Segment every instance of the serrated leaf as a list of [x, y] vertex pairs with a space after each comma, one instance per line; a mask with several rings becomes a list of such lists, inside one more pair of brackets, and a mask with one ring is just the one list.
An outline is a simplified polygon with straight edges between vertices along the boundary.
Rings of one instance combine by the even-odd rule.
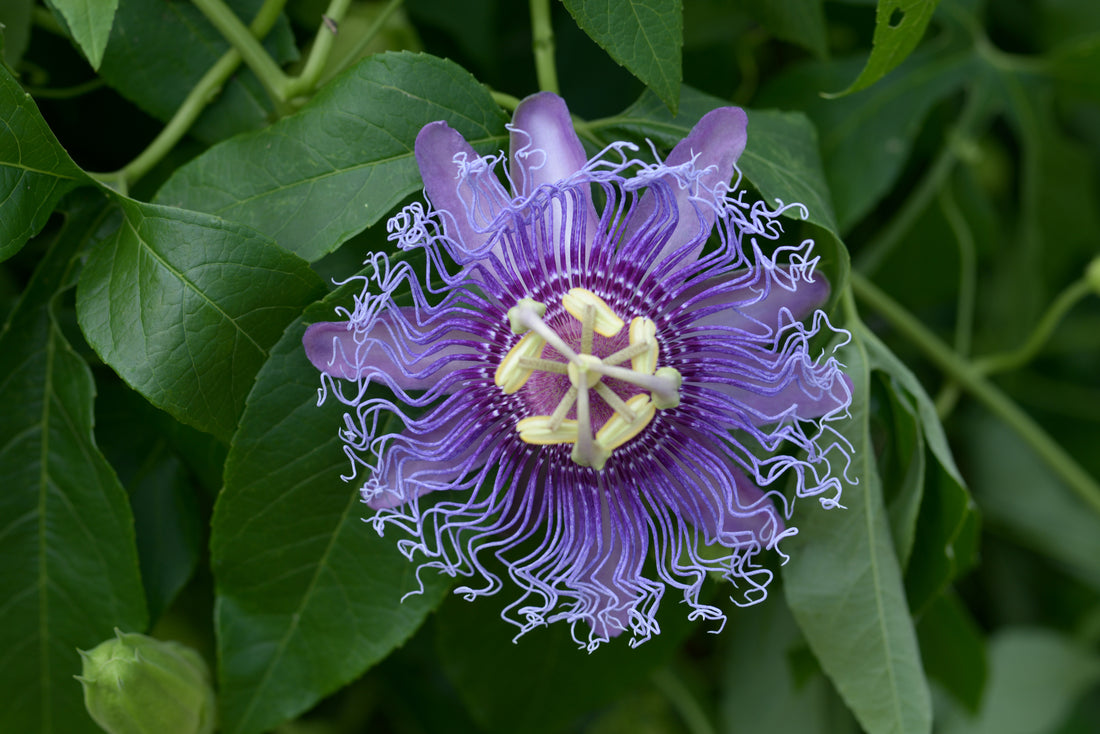
[[427, 123], [444, 119], [482, 152], [491, 152], [507, 146], [504, 116], [485, 87], [454, 63], [430, 56], [403, 52], [383, 54], [367, 59], [325, 87], [304, 110], [257, 133], [241, 136], [214, 147], [177, 171], [158, 193], [156, 202], [207, 212], [248, 225], [277, 240], [282, 246], [311, 261], [335, 249], [347, 239], [385, 216], [399, 201], [423, 185], [412, 152], [417, 133]]
[[99, 730], [84, 710], [80, 686], [72, 678], [82, 670], [76, 648], [91, 648], [110, 635], [115, 625], [127, 631], [143, 631], [147, 622], [130, 509], [126, 494], [96, 446], [92, 433], [94, 388], [91, 371], [66, 340], [59, 325], [54, 306], [57, 295], [70, 286], [76, 254], [101, 221], [102, 201], [94, 196], [92, 202], [72, 215], [38, 268], [0, 337], [0, 476], [4, 477], [0, 500], [0, 558], [0, 683], [5, 691], [5, 703], [0, 709], [0, 731], [52, 734], [93, 734]]
[[682, 70], [683, 21], [681, 0], [562, 0], [565, 6], [579, 27], [617, 62], [622, 65], [654, 92], [675, 115], [679, 104]]
[[829, 96], [843, 96], [866, 88], [872, 85], [905, 60], [921, 40], [940, 0], [879, 0], [876, 9], [876, 18], [871, 53], [866, 64], [855, 81], [847, 89]]
[[74, 39], [86, 57], [93, 69], [98, 69], [107, 45], [119, 0], [48, 0], [49, 4], [63, 16]]
[[471, 714], [489, 731], [507, 734], [520, 731], [530, 734], [568, 730], [568, 724], [589, 710], [609, 703], [646, 679], [655, 669], [668, 662], [695, 624], [687, 621], [682, 609], [670, 609], [661, 622], [661, 634], [637, 648], [630, 648], [625, 639], [612, 640], [590, 655], [573, 639], [567, 624], [555, 624], [531, 630], [518, 640], [513, 640], [519, 629], [501, 619], [507, 589], [494, 597], [473, 600], [449, 599], [440, 610], [437, 620], [439, 654], [443, 669], [459, 691]]
[[[231, 46], [193, 3], [156, 0], [124, 0], [117, 11], [109, 42], [98, 73], [110, 86], [150, 115], [168, 122], [198, 82]], [[218, 96], [187, 132], [208, 144], [243, 131], [266, 126], [273, 109], [272, 103], [253, 73], [244, 66], [224, 83]], [[292, 33], [284, 17], [280, 17], [263, 44], [278, 64], [297, 58]], [[226, 4], [247, 26], [259, 11], [264, 0], [227, 0]]]
[[248, 228], [199, 213], [146, 204], [118, 197], [124, 220], [117, 231], [92, 249], [77, 290], [77, 312], [81, 328], [92, 347], [128, 384], [181, 421], [227, 440], [235, 428], [254, 377], [287, 323], [323, 290], [320, 280], [301, 260]]
[[63, 195], [87, 179], [83, 173], [69, 157], [48, 127], [30, 96], [26, 94], [4, 65], [0, 63], [0, 262], [16, 253], [28, 239], [40, 230]]
[[[226, 463], [225, 481], [212, 524], [211, 554], [218, 595], [216, 610], [220, 664], [221, 731], [230, 734], [264, 732], [307, 709], [323, 697], [362, 674], [410, 636], [444, 595], [451, 579], [427, 572], [417, 581], [416, 566], [398, 553], [395, 537], [382, 538], [361, 519], [370, 512], [360, 502], [356, 486], [339, 480], [349, 467], [337, 434], [342, 424], [340, 403], [331, 399], [322, 407], [316, 405], [319, 375], [306, 359], [301, 343], [305, 324], [299, 319], [287, 330], [258, 376]], [[323, 317], [332, 314], [331, 306], [314, 308], [310, 314]], [[424, 593], [401, 599], [423, 582]]]
[[869, 429], [871, 360], [865, 344], [857, 331], [841, 356], [854, 387], [850, 419], [840, 426], [840, 432], [855, 448], [841, 500], [845, 508], [825, 512], [817, 503], [805, 501], [795, 504], [794, 523], [800, 533], [784, 542], [784, 549], [791, 557], [783, 568], [784, 589], [793, 614], [816, 657], [863, 728], [870, 734], [926, 734], [931, 731], [931, 699], [924, 675], [884, 505], [881, 482]]

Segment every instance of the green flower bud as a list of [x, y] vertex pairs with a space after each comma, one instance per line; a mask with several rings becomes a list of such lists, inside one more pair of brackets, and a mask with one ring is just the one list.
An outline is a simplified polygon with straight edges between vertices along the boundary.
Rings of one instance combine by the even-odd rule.
[[105, 641], [90, 651], [79, 651], [83, 659], [83, 674], [77, 677], [83, 686], [85, 706], [93, 719], [109, 734], [212, 734], [215, 723], [215, 698], [208, 667], [197, 651], [176, 642], [157, 640], [144, 635], [123, 633], [116, 629], [116, 638]]
[[1087, 267], [1085, 278], [1090, 287], [1095, 294], [1100, 295], [1100, 257], [1095, 257]]

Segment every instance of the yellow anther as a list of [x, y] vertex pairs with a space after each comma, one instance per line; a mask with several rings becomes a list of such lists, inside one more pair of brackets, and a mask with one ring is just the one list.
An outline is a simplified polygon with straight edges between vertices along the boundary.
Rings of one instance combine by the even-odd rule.
[[568, 291], [562, 300], [563, 306], [572, 316], [583, 323], [585, 314], [585, 306], [592, 306], [595, 314], [594, 331], [606, 337], [611, 337], [617, 334], [625, 326], [625, 322], [620, 318], [602, 298], [586, 289], [580, 288], [573, 288]]
[[656, 408], [661, 409], [676, 408], [680, 403], [680, 388], [682, 384], [682, 377], [677, 369], [670, 367], [663, 367], [655, 371], [655, 376], [669, 382], [669, 390], [653, 391], [651, 395]]
[[629, 399], [626, 403], [634, 417], [631, 421], [616, 411], [596, 434], [596, 442], [609, 453], [635, 437], [644, 429], [655, 416], [657, 407], [650, 399], [648, 395], [638, 394]]
[[653, 374], [656, 369], [658, 354], [658, 347], [656, 339], [656, 323], [650, 319], [642, 317], [636, 317], [631, 322], [629, 332], [629, 342], [631, 346], [642, 345], [646, 346], [646, 351], [631, 358], [631, 364], [634, 371], [648, 375]]
[[507, 314], [509, 320], [511, 331], [515, 334], [522, 334], [528, 331], [529, 327], [522, 323], [521, 313], [528, 311], [532, 312], [540, 319], [544, 316], [547, 309], [546, 305], [540, 302], [528, 298], [524, 298], [519, 301], [516, 306], [510, 308]]
[[521, 360], [525, 358], [536, 358], [541, 354], [546, 342], [542, 337], [534, 333], [528, 333], [506, 354], [496, 370], [494, 380], [496, 385], [502, 388], [504, 394], [513, 394], [521, 388], [532, 374], [532, 369], [521, 366]]
[[538, 415], [525, 418], [518, 421], [516, 427], [522, 440], [528, 444], [543, 445], [573, 443], [577, 441], [579, 428], [577, 420], [567, 419], [561, 421], [559, 425], [553, 426], [553, 416]]

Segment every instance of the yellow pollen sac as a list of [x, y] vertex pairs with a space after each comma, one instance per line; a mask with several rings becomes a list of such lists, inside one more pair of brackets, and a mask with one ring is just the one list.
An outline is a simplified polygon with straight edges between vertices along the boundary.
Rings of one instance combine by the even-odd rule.
[[518, 421], [516, 427], [522, 440], [528, 444], [544, 445], [574, 443], [578, 440], [579, 425], [577, 420], [569, 419], [561, 420], [559, 426], [554, 426], [554, 416], [531, 416]]
[[626, 324], [601, 297], [586, 289], [580, 288], [572, 288], [563, 297], [562, 302], [567, 312], [579, 321], [585, 322], [585, 306], [592, 306], [595, 316], [594, 331], [606, 337], [611, 337], [619, 333]]
[[504, 357], [496, 370], [494, 380], [496, 385], [501, 388], [505, 394], [512, 394], [520, 389], [531, 375], [533, 370], [522, 366], [520, 361], [526, 358], [536, 358], [541, 354], [546, 342], [542, 337], [532, 332], [525, 335]]
[[596, 442], [610, 453], [638, 435], [649, 423], [655, 416], [657, 407], [650, 399], [648, 395], [638, 394], [629, 399], [626, 404], [634, 416], [634, 420], [629, 420], [618, 413], [611, 416], [596, 435]]
[[658, 347], [656, 339], [656, 323], [650, 319], [642, 317], [636, 317], [631, 322], [629, 332], [629, 342], [631, 346], [638, 344], [646, 346], [646, 351], [631, 358], [632, 369], [637, 372], [648, 375], [653, 374], [656, 369], [658, 354]]

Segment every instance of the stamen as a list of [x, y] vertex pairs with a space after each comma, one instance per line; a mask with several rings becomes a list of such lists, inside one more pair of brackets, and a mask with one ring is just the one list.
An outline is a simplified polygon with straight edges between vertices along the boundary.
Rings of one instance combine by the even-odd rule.
[[636, 317], [631, 322], [629, 332], [630, 345], [644, 345], [647, 350], [636, 356], [632, 356], [632, 368], [637, 372], [645, 374], [653, 374], [657, 367], [658, 347], [656, 340], [656, 324], [650, 319], [642, 317]]
[[580, 288], [571, 288], [562, 299], [563, 305], [567, 311], [579, 321], [584, 322], [584, 306], [590, 304], [595, 308], [596, 318], [594, 325], [594, 330], [601, 335], [608, 337], [616, 336], [626, 323], [619, 317], [614, 312], [602, 298], [586, 289]]
[[596, 310], [594, 305], [590, 303], [586, 303], [583, 307], [581, 352], [585, 355], [591, 355], [593, 351], [594, 333], [594, 329], [596, 318]]
[[602, 358], [603, 363], [614, 366], [645, 352], [651, 348], [648, 344], [640, 343], [629, 345], [606, 357]]
[[562, 424], [566, 416], [577, 400], [578, 390], [576, 386], [571, 385], [553, 412], [550, 417], [550, 425], [551, 429], [555, 429]]
[[532, 358], [541, 354], [546, 342], [541, 336], [535, 333], [528, 333], [517, 342], [501, 361], [495, 373], [494, 380], [496, 385], [502, 388], [504, 394], [513, 394], [521, 388], [532, 374], [532, 370], [521, 365], [523, 358]]
[[558, 425], [553, 425], [553, 416], [540, 416], [527, 417], [519, 421], [516, 426], [522, 440], [528, 444], [545, 445], [572, 443], [577, 441], [579, 427], [577, 420], [568, 419], [563, 421]]
[[679, 390], [682, 380], [678, 371], [670, 367], [664, 367], [658, 370], [652, 375], [642, 374], [629, 369], [605, 364], [601, 360], [598, 364], [592, 365], [589, 369], [604, 376], [624, 381], [638, 386], [653, 393], [654, 400], [661, 409], [673, 407], [679, 404]]
[[507, 312], [512, 332], [517, 335], [522, 334], [529, 330], [529, 325], [524, 323], [520, 317], [521, 312], [534, 313], [539, 320], [544, 316], [547, 309], [546, 305], [540, 302], [527, 298], [523, 298]]
[[576, 410], [577, 414], [578, 434], [571, 458], [577, 464], [594, 468], [598, 470], [603, 468], [607, 458], [595, 443], [592, 431], [589, 396], [589, 370], [583, 361], [578, 360], [569, 364], [569, 377], [578, 390]]
[[655, 416], [657, 407], [646, 394], [639, 394], [634, 396], [627, 402], [632, 418], [627, 418], [622, 414], [618, 412], [610, 418], [598, 432], [596, 436], [596, 442], [609, 453], [635, 437], [644, 429]]
[[518, 362], [521, 367], [535, 371], [539, 371], [564, 375], [567, 374], [567, 363], [540, 358], [521, 357]]
[[627, 402], [625, 402], [610, 388], [605, 384], [601, 382], [595, 386], [597, 394], [617, 413], [621, 415], [628, 421], [634, 421], [635, 415], [629, 407]]

